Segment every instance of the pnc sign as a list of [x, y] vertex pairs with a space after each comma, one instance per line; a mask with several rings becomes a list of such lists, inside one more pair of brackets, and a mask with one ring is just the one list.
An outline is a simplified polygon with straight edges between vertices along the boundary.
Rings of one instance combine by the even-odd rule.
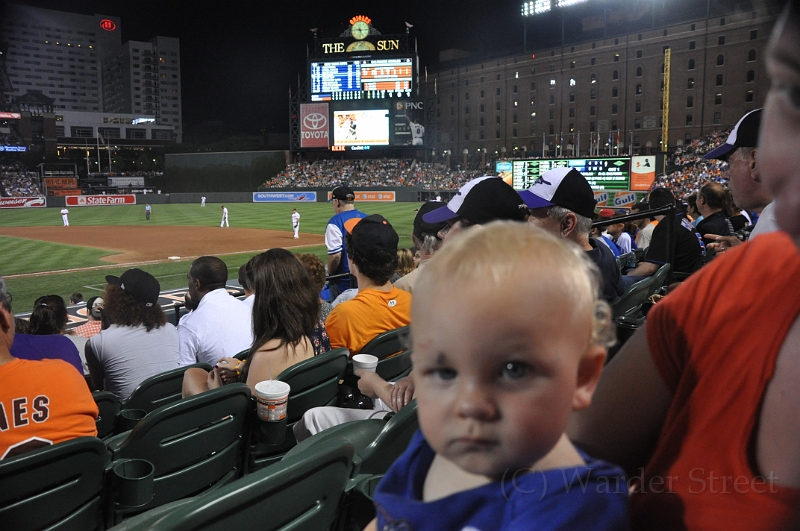
[[329, 148], [329, 138], [328, 103], [317, 103], [315, 104], [302, 104], [300, 110], [300, 120], [301, 148]]

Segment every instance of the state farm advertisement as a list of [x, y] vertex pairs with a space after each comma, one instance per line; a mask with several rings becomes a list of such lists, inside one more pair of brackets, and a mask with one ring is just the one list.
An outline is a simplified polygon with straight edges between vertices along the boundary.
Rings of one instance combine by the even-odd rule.
[[65, 198], [67, 206], [98, 206], [121, 205], [131, 205], [136, 204], [136, 195], [87, 195], [85, 196], [70, 196]]
[[46, 201], [44, 197], [0, 197], [0, 208], [17, 208], [40, 207], [46, 207]]
[[301, 148], [329, 148], [329, 140], [328, 103], [320, 103], [318, 104], [300, 104], [300, 118]]

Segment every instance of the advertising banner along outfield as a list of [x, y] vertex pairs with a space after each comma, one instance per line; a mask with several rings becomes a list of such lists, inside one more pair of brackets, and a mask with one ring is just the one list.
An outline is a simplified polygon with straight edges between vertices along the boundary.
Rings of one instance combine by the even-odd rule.
[[73, 189], [78, 187], [78, 182], [77, 178], [67, 178], [47, 177], [42, 180], [48, 189]]
[[87, 196], [70, 196], [65, 198], [67, 206], [97, 206], [120, 205], [129, 205], [136, 204], [136, 195], [89, 195]]
[[329, 140], [328, 103], [319, 103], [317, 104], [300, 104], [301, 148], [329, 148]]
[[[356, 201], [372, 201], [395, 202], [395, 191], [354, 191]], [[329, 202], [331, 199], [332, 193], [328, 191], [327, 197]]]
[[316, 202], [317, 198], [317, 192], [253, 192], [253, 202], [257, 203], [264, 202]]
[[16, 208], [39, 207], [46, 207], [46, 201], [44, 197], [0, 197], [0, 208]]

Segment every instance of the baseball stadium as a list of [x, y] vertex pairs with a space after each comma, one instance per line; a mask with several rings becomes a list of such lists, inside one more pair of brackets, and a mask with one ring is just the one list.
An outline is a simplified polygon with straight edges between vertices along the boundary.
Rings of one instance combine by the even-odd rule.
[[69, 8], [44, 0], [17, 0], [0, 9], [0, 530], [113, 531], [358, 531], [532, 529], [789, 531], [800, 523], [800, 282], [800, 126], [800, 6], [793, 0], [548, 0], [376, 5], [371, 16], [340, 5], [238, 2], [208, 11], [187, 2], [86, 2]]

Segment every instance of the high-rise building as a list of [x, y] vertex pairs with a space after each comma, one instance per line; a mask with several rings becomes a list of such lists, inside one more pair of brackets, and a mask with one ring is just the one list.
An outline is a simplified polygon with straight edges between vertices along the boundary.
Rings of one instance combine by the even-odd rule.
[[130, 41], [123, 44], [121, 37], [121, 20], [117, 17], [98, 14], [84, 15], [18, 5], [8, 5], [4, 19], [0, 24], [0, 40], [7, 44], [6, 70], [14, 97], [20, 97], [29, 92], [39, 92], [53, 100], [53, 111], [57, 116], [75, 111], [83, 113], [98, 113], [96, 132], [112, 138], [136, 138], [145, 132], [134, 128], [106, 127], [100, 132], [104, 114], [128, 114], [133, 122], [141, 118], [147, 123], [159, 126], [147, 128], [154, 140], [181, 140], [182, 129], [179, 39], [157, 36], [147, 42]]

